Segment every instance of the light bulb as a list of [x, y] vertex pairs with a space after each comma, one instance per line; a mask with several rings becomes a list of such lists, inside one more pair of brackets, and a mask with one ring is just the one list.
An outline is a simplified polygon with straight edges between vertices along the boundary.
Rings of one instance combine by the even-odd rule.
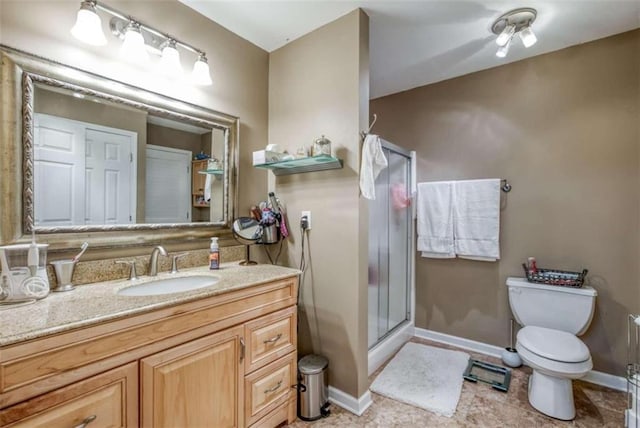
[[149, 60], [149, 56], [147, 52], [144, 40], [139, 25], [131, 21], [126, 28], [124, 34], [124, 40], [121, 49], [122, 56], [131, 61], [136, 62], [141, 62]]
[[496, 44], [501, 47], [506, 45], [515, 33], [515, 25], [511, 24], [505, 26], [504, 30], [500, 33], [496, 39]]
[[85, 43], [96, 46], [102, 46], [108, 43], [103, 32], [101, 20], [97, 12], [94, 1], [83, 1], [80, 8], [77, 13], [77, 17], [75, 25], [71, 28], [71, 34], [77, 39]]
[[171, 76], [180, 76], [183, 72], [182, 67], [180, 61], [180, 56], [178, 51], [176, 48], [176, 42], [173, 40], [169, 40], [163, 48], [162, 51], [162, 55], [160, 61], [160, 71], [165, 74]]
[[204, 54], [200, 54], [198, 59], [195, 63], [193, 69], [192, 75], [192, 79], [195, 84], [200, 85], [207, 86], [212, 84], [211, 76], [210, 75], [210, 71], [206, 57]]
[[537, 42], [537, 38], [532, 29], [530, 25], [528, 25], [519, 32], [520, 37], [524, 46], [528, 48], [532, 46]]
[[511, 40], [510, 38], [504, 46], [500, 46], [496, 52], [496, 56], [500, 58], [503, 58], [507, 56], [511, 42]]

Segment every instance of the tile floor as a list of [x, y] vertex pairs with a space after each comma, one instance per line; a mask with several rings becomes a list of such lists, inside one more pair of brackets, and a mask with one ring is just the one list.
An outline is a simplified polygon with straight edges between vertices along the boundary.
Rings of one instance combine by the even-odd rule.
[[[574, 395], [577, 415], [574, 421], [566, 422], [553, 419], [538, 412], [529, 405], [527, 397], [527, 383], [531, 369], [525, 368], [513, 369], [511, 384], [507, 394], [494, 390], [485, 384], [464, 382], [460, 400], [453, 418], [442, 417], [421, 409], [392, 400], [373, 393], [373, 404], [360, 418], [334, 405], [330, 407], [332, 414], [327, 418], [308, 423], [299, 420], [288, 426], [292, 428], [357, 427], [381, 428], [402, 427], [573, 427], [624, 427], [624, 411], [627, 402], [625, 393], [581, 381], [574, 381]], [[466, 351], [475, 359], [500, 364], [500, 360]], [[414, 337], [413, 342], [452, 349], [456, 348], [420, 339]], [[384, 366], [370, 377], [369, 381], [372, 382]]]

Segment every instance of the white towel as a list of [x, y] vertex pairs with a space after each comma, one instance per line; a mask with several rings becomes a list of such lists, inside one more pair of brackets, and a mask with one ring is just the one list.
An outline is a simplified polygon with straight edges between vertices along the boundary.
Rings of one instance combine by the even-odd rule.
[[209, 202], [211, 198], [211, 189], [214, 178], [213, 174], [207, 172], [206, 176], [204, 188], [204, 198], [205, 202]]
[[360, 175], [360, 179], [359, 183], [361, 192], [364, 197], [371, 200], [375, 199], [375, 180], [381, 171], [388, 166], [387, 160], [382, 150], [380, 138], [376, 135], [368, 134], [365, 139], [362, 149], [362, 154]]
[[499, 241], [500, 209], [500, 179], [488, 179], [484, 180], [468, 180], [455, 182], [453, 186], [455, 253], [460, 257], [474, 260], [495, 261], [500, 258]]
[[455, 258], [453, 215], [453, 182], [430, 182], [428, 183], [419, 183], [417, 187], [418, 192], [417, 203], [417, 250], [422, 252], [422, 257], [441, 258]]

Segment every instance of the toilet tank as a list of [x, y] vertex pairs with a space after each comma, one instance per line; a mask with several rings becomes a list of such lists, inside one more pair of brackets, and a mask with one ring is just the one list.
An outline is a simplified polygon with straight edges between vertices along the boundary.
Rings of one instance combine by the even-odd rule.
[[595, 306], [596, 290], [587, 286], [577, 288], [530, 283], [524, 278], [517, 278], [509, 277], [506, 282], [508, 289], [509, 301], [512, 312], [517, 322], [523, 326], [530, 325], [549, 328], [565, 331], [580, 336], [586, 331], [593, 317]]

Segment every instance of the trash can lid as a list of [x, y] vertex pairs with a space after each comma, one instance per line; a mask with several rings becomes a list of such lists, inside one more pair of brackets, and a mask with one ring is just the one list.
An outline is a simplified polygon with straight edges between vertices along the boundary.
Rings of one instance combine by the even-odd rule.
[[318, 355], [307, 355], [299, 360], [298, 365], [298, 369], [302, 375], [303, 374], [308, 375], [320, 373], [327, 368], [328, 364], [328, 359], [322, 356]]

